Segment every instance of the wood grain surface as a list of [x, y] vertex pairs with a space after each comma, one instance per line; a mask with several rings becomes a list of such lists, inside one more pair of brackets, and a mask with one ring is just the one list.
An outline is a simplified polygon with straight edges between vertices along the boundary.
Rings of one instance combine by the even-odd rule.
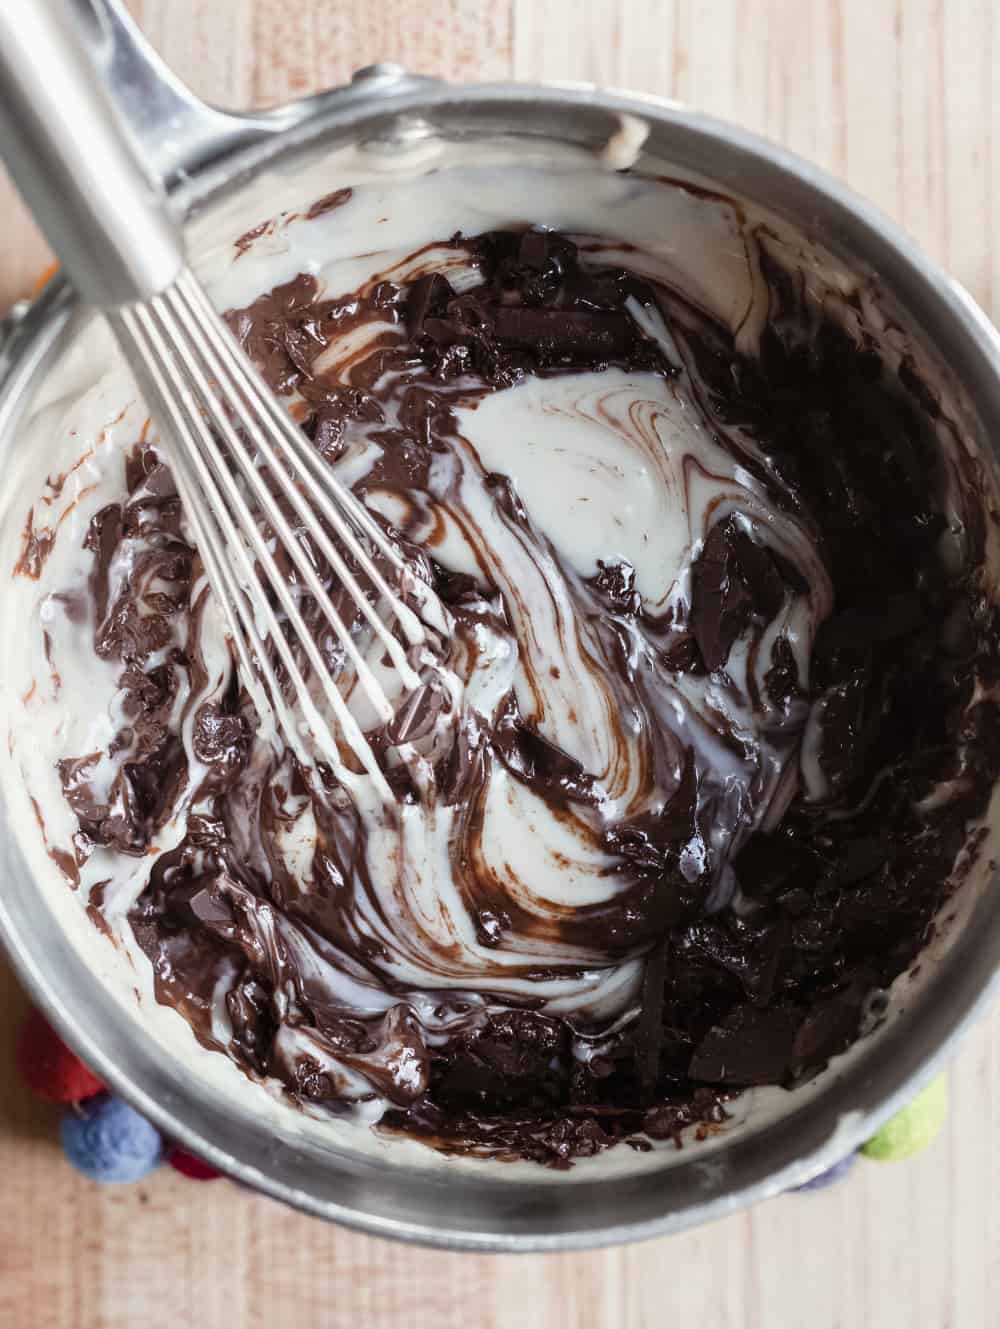
[[[573, 1256], [487, 1257], [425, 1252], [358, 1236], [308, 1220], [222, 1181], [198, 1187], [165, 1169], [143, 1187], [98, 1189], [74, 1176], [54, 1143], [57, 1115], [28, 1098], [8, 1069], [0, 1078], [0, 1325], [5, 1329], [330, 1329], [631, 1329], [673, 1326], [715, 1329], [988, 1329], [1000, 1319], [1000, 1011], [969, 1037], [954, 1065], [949, 1129], [927, 1152], [908, 1164], [859, 1164], [848, 1181], [824, 1195], [784, 1197], [699, 1231], [643, 1246]], [[670, 95], [760, 131], [825, 165], [896, 217], [996, 316], [1000, 290], [1000, 246], [994, 245], [1000, 176], [1000, 5], [990, 0], [621, 0], [135, 0], [133, 10], [168, 61], [201, 94], [224, 105], [271, 104], [347, 78], [352, 69], [385, 58], [454, 79], [539, 78], [587, 80]], [[4, 220], [0, 232], [0, 301], [31, 291], [46, 255], [20, 204], [1, 181]], [[0, 1066], [10, 1068], [13, 1033], [26, 1002], [0, 964]]]

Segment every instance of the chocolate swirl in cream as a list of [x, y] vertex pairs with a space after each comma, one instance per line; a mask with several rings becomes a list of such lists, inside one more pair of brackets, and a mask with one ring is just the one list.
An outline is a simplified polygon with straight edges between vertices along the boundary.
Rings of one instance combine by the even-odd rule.
[[[871, 993], [885, 987], [916, 955], [966, 834], [996, 775], [993, 703], [968, 708], [993, 627], [972, 575], [980, 556], [973, 524], [965, 566], [956, 572], [941, 557], [943, 465], [927, 421], [936, 406], [910, 373], [891, 384], [875, 351], [813, 312], [760, 245], [771, 310], [757, 356], [679, 292], [621, 267], [602, 240], [521, 229], [443, 242], [398, 259], [357, 290], [331, 297], [305, 274], [228, 316], [235, 331], [325, 458], [399, 536], [448, 609], [452, 630], [444, 671], [400, 729], [373, 734], [400, 797], [387, 808], [361, 779], [316, 788], [258, 724], [234, 674], [168, 472], [145, 442], [128, 457], [127, 498], [92, 519], [90, 603], [70, 610], [92, 626], [95, 653], [121, 670], [119, 728], [107, 750], [66, 754], [59, 773], [80, 828], [76, 853], [142, 856], [171, 817], [182, 828], [160, 852], [130, 918], [163, 1000], [251, 1075], [278, 1077], [293, 1097], [462, 1149], [554, 1162], [720, 1118], [724, 1093], [749, 1084], [796, 1082], [856, 1036]], [[320, 637], [362, 724], [374, 723], [340, 656]], [[404, 741], [424, 756], [431, 779], [414, 782], [399, 754]]]

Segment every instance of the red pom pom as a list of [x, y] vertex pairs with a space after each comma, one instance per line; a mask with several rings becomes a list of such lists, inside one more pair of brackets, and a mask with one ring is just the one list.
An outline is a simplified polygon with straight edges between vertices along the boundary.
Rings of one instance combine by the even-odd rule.
[[219, 1178], [222, 1174], [216, 1169], [198, 1157], [175, 1145], [168, 1155], [168, 1163], [181, 1174], [190, 1179], [201, 1181], [207, 1181]]
[[71, 1103], [86, 1100], [102, 1092], [105, 1086], [76, 1056], [63, 1042], [37, 1010], [31, 1010], [19, 1033], [16, 1051], [16, 1067], [25, 1082], [40, 1098], [59, 1103]]

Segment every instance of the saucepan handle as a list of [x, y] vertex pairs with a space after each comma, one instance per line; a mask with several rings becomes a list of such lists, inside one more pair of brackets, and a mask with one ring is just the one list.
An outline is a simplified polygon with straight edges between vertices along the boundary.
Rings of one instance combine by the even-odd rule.
[[95, 61], [120, 113], [140, 145], [145, 160], [170, 189], [187, 175], [199, 170], [241, 148], [265, 140], [353, 100], [387, 95], [427, 81], [411, 77], [400, 66], [385, 62], [357, 71], [351, 84], [264, 111], [228, 112], [209, 105], [194, 95], [170, 69], [150, 45], [120, 0], [68, 0], [84, 29]]
[[183, 265], [180, 238], [168, 212], [163, 185], [115, 108], [106, 81], [95, 63], [91, 31], [76, 23], [64, 0], [32, 0], [28, 5], [0, 5], [0, 152], [14, 180], [82, 298], [92, 304], [119, 304], [151, 297], [171, 284]]
[[118, 0], [31, 0], [27, 6], [5, 5], [0, 1], [0, 153], [60, 259], [66, 274], [86, 302], [109, 306], [147, 300], [170, 286], [183, 265], [182, 241], [167, 198], [190, 175], [232, 158], [234, 151], [283, 134], [330, 110], [419, 83], [394, 66], [375, 66], [355, 77], [352, 85], [262, 113], [232, 114], [204, 104], [182, 84], [152, 49]]

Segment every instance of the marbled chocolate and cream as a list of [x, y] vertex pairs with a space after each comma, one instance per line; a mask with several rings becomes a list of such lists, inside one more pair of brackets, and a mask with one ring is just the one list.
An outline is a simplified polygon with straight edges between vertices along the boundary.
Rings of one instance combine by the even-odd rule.
[[[33, 796], [47, 849], [92, 915], [209, 1047], [306, 1105], [467, 1150], [560, 1163], [627, 1138], [635, 1147], [723, 1117], [724, 1095], [749, 1085], [796, 1082], [854, 1039], [879, 994], [917, 954], [996, 775], [995, 708], [983, 695], [996, 630], [980, 579], [983, 546], [971, 459], [942, 449], [938, 402], [905, 356], [883, 357], [861, 326], [862, 294], [793, 278], [780, 243], [727, 198], [664, 179], [606, 171], [570, 157], [553, 165], [460, 162], [391, 179], [364, 172], [298, 208], [262, 218], [207, 257], [202, 274], [238, 336], [336, 474], [391, 528], [450, 616], [438, 674], [407, 726], [378, 730], [328, 633], [317, 635], [398, 794], [387, 804], [364, 775], [311, 781], [254, 713], [241, 686], [153, 426], [122, 367], [112, 365], [50, 410], [51, 451], [42, 458], [12, 583], [24, 604], [9, 752]], [[420, 750], [432, 778], [414, 782], [398, 752], [402, 739]]]

